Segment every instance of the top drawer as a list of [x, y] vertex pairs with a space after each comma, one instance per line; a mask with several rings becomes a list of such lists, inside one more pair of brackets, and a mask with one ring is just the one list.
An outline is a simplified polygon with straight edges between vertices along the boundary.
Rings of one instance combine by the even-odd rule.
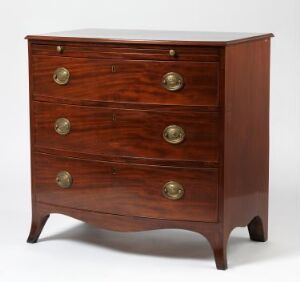
[[86, 101], [166, 105], [203, 106], [217, 106], [219, 101], [218, 90], [219, 62], [213, 62], [161, 61], [141, 60], [98, 59], [32, 55], [33, 95], [35, 99], [44, 98], [48, 98], [63, 102], [71, 102], [75, 103]]

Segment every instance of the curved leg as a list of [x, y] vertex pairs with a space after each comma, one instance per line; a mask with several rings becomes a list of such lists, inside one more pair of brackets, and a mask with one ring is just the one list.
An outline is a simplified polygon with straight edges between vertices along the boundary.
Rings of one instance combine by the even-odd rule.
[[227, 268], [227, 240], [228, 240], [225, 235], [224, 238], [222, 235], [216, 234], [212, 234], [211, 237], [207, 237], [208, 240], [213, 250], [216, 266], [217, 269], [222, 270], [226, 270]]
[[263, 242], [267, 241], [268, 235], [267, 219], [263, 219], [261, 216], [257, 216], [252, 219], [252, 220], [248, 225], [248, 229], [250, 237], [251, 240], [256, 241]]
[[33, 211], [32, 218], [31, 228], [30, 233], [27, 240], [28, 243], [36, 243], [50, 215], [48, 214], [44, 214], [40, 212], [36, 211]]

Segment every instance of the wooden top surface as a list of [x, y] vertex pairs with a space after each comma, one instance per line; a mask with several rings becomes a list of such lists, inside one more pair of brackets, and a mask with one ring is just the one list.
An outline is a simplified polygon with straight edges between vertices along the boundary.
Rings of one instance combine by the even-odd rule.
[[34, 40], [63, 41], [72, 42], [88, 42], [111, 43], [158, 44], [165, 45], [194, 45], [221, 46], [265, 38], [273, 37], [273, 34], [269, 33], [245, 33], [223, 32], [211, 32], [189, 31], [166, 31], [144, 30], [140, 30], [92, 29], [82, 29], [80, 30], [76, 30], [52, 33], [40, 35], [28, 35], [25, 39]]

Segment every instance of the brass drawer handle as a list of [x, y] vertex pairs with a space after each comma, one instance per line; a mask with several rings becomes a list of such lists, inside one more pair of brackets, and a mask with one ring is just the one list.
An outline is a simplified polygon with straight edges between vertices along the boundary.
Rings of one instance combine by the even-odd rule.
[[180, 183], [173, 181], [168, 181], [164, 186], [162, 191], [164, 196], [168, 199], [173, 200], [178, 200], [182, 198], [184, 194], [184, 188]]
[[56, 120], [54, 126], [55, 131], [60, 135], [65, 135], [69, 134], [70, 130], [71, 130], [71, 126], [70, 121], [66, 118], [60, 118]]
[[64, 188], [70, 188], [72, 185], [73, 181], [72, 177], [70, 173], [66, 171], [61, 171], [57, 174], [56, 178], [56, 182], [59, 187]]
[[165, 128], [163, 133], [163, 137], [165, 141], [171, 144], [179, 144], [183, 142], [185, 138], [185, 134], [184, 130], [180, 126], [174, 125], [170, 125]]
[[162, 82], [162, 86], [166, 89], [170, 91], [176, 91], [181, 89], [182, 87], [183, 89], [184, 82], [183, 77], [179, 74], [175, 72], [169, 72], [163, 76]]
[[66, 85], [69, 81], [70, 77], [70, 73], [66, 68], [62, 67], [57, 69], [56, 69], [53, 75], [53, 80], [59, 85]]

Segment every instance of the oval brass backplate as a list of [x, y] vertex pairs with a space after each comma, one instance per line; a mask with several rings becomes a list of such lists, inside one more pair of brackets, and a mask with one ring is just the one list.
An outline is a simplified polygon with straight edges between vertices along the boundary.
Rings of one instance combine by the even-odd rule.
[[66, 85], [69, 81], [70, 77], [70, 73], [66, 68], [62, 67], [61, 67], [57, 69], [56, 69], [53, 75], [53, 80], [59, 85]]
[[163, 195], [167, 198], [171, 200], [178, 200], [182, 198], [184, 194], [184, 188], [180, 183], [173, 181], [168, 181], [164, 186], [162, 190]]
[[180, 126], [174, 125], [170, 125], [165, 128], [163, 133], [163, 137], [165, 141], [171, 144], [179, 144], [183, 142], [185, 138], [185, 134], [184, 130]]
[[55, 131], [60, 135], [65, 135], [69, 134], [70, 130], [71, 130], [71, 126], [70, 121], [66, 118], [60, 118], [56, 120], [54, 126]]
[[57, 174], [56, 178], [56, 182], [59, 187], [64, 188], [70, 188], [72, 185], [73, 181], [72, 177], [70, 173], [66, 171], [61, 171]]
[[184, 82], [183, 77], [179, 74], [175, 72], [169, 72], [163, 76], [162, 82], [162, 86], [166, 89], [170, 91], [175, 91], [179, 90], [184, 87]]

